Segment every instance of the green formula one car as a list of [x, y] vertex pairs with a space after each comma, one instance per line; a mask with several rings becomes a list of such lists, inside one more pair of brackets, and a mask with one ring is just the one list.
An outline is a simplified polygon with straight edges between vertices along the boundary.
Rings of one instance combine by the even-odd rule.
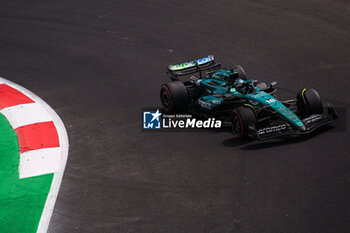
[[[331, 104], [322, 102], [319, 95], [315, 89], [303, 89], [296, 94], [296, 98], [282, 101], [277, 99], [275, 95], [277, 82], [267, 83], [249, 79], [241, 66], [237, 65], [231, 68], [226, 69], [222, 69], [220, 63], [215, 62], [213, 54], [209, 56], [201, 59], [168, 66], [167, 73], [171, 80], [161, 86], [160, 93], [161, 102], [166, 111], [171, 113], [182, 112], [188, 112], [213, 116], [221, 118], [232, 127], [232, 131], [235, 136], [242, 139], [255, 138], [260, 140], [283, 136], [305, 134], [310, 132], [319, 127], [337, 120], [337, 115]], [[185, 81], [181, 81], [178, 77], [185, 76], [190, 77]], [[206, 71], [206, 77], [202, 76], [203, 71]]]

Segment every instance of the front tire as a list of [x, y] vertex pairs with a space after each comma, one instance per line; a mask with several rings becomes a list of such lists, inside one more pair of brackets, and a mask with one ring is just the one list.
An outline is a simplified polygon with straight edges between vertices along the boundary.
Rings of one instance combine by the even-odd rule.
[[303, 113], [307, 115], [318, 114], [322, 114], [323, 112], [323, 106], [322, 101], [318, 93], [315, 89], [311, 89], [307, 90], [308, 89], [304, 88], [297, 93], [297, 99], [298, 109], [302, 111]]
[[173, 113], [177, 112], [186, 111], [187, 110], [188, 102], [189, 98], [187, 90], [185, 86], [182, 82], [178, 81], [173, 81], [162, 85], [160, 91], [160, 96], [162, 104], [166, 111], [169, 112]]
[[233, 110], [232, 114], [231, 115], [231, 119], [232, 131], [235, 137], [244, 140], [249, 138], [249, 125], [252, 124], [256, 125], [256, 117], [255, 113], [251, 108], [247, 107], [240, 106]]

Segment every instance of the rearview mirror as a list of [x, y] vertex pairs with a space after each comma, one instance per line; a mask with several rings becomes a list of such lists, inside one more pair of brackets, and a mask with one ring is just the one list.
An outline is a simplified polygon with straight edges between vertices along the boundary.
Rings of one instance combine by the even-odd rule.
[[275, 87], [277, 85], [277, 81], [274, 81], [270, 83], [271, 87]]

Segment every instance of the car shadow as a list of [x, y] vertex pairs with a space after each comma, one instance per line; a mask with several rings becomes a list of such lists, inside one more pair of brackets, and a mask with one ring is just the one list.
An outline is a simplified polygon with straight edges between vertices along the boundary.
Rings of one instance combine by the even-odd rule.
[[283, 137], [264, 141], [256, 141], [252, 139], [244, 141], [233, 138], [228, 139], [222, 142], [223, 146], [234, 147], [240, 147], [241, 150], [258, 150], [265, 149], [273, 147], [299, 143], [303, 142], [334, 129], [335, 127], [331, 125], [327, 125], [323, 127], [318, 129], [314, 131], [304, 135], [294, 136]]
[[230, 147], [236, 147], [247, 146], [247, 145], [255, 142], [256, 141], [252, 139], [244, 140], [240, 140], [233, 137], [231, 138], [230, 138], [226, 140], [224, 140], [222, 144], [225, 146]]

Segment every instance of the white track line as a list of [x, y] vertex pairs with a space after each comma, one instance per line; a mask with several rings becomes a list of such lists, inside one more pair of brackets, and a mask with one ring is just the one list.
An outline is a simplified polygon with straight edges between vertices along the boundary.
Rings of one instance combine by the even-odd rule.
[[[57, 160], [58, 164], [55, 168], [56, 172], [55, 172], [50, 190], [43, 211], [38, 228], [37, 233], [46, 233], [48, 228], [61, 183], [63, 176], [64, 171], [67, 160], [69, 147], [68, 136], [66, 130], [62, 121], [55, 111], [44, 101], [30, 91], [12, 82], [7, 80], [0, 77], [0, 82], [8, 85], [16, 89], [24, 94], [40, 105], [43, 109], [39, 107], [33, 107], [39, 109], [39, 111], [45, 110], [50, 117], [52, 121], [53, 121], [58, 133], [60, 145], [60, 159]], [[14, 111], [15, 112], [19, 110], [14, 107], [10, 107], [12, 108], [6, 113], [6, 109], [1, 111], [6, 116], [10, 123], [12, 127], [17, 126], [20, 124], [27, 122], [31, 122], [36, 119], [24, 119], [25, 115], [22, 114], [23, 119], [19, 119], [13, 116]], [[43, 119], [39, 115], [37, 120], [41, 121], [47, 117], [44, 113]], [[23, 156], [26, 153], [22, 153]], [[29, 112], [32, 110], [28, 110]]]

